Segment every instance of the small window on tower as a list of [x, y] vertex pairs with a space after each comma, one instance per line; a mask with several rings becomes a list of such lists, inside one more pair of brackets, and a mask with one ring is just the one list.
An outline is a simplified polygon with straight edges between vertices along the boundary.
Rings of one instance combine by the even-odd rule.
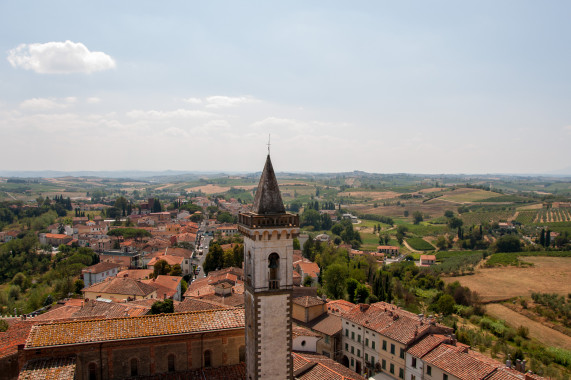
[[279, 289], [279, 255], [275, 252], [270, 254], [268, 258], [269, 278], [269, 289]]

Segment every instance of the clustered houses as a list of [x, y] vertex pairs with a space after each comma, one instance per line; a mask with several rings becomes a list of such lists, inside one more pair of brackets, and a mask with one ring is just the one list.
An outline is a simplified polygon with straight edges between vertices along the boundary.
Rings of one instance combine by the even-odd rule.
[[452, 334], [451, 329], [403, 310], [391, 304], [380, 302], [370, 305], [361, 304], [356, 306], [349, 311], [341, 315], [343, 326], [343, 362], [358, 373], [364, 373], [373, 374], [379, 372], [383, 372], [396, 379], [404, 379], [405, 373], [405, 352], [412, 344], [426, 334], [433, 333]]

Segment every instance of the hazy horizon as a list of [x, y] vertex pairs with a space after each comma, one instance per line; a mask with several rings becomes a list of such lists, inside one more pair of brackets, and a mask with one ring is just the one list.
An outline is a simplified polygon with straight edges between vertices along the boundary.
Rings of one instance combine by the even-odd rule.
[[0, 170], [108, 171], [113, 170], [180, 170], [250, 172], [261, 171], [271, 133], [271, 152], [276, 172], [345, 172], [360, 170], [372, 173], [517, 173], [571, 173], [571, 56], [566, 48], [571, 45], [570, 2], [558, 1], [539, 3], [531, 1], [427, 2], [388, 3], [331, 1], [326, 3], [284, 2], [238, 4], [233, 2], [201, 3], [175, 1], [165, 4], [148, 1], [82, 3], [33, 1], [0, 3], [0, 49], [4, 55], [0, 62], [0, 142]]

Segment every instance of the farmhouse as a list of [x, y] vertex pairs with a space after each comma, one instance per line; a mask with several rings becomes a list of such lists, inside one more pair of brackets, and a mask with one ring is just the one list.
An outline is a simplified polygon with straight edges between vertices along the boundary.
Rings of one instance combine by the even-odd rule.
[[398, 255], [399, 253], [399, 247], [395, 246], [385, 245], [381, 245], [377, 247], [377, 251], [378, 253], [382, 253], [390, 255]]
[[422, 266], [427, 266], [434, 265], [436, 262], [436, 256], [434, 255], [421, 255], [420, 257], [420, 261], [419, 265]]

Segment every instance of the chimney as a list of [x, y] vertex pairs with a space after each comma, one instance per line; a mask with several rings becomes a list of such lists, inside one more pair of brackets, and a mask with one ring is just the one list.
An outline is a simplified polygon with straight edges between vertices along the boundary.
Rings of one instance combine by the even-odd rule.
[[511, 356], [509, 353], [506, 361], [506, 366], [507, 368], [511, 368], [512, 366]]
[[526, 372], [526, 360], [524, 360], [526, 359], [522, 360], [521, 365], [521, 372], [524, 373]]
[[369, 305], [367, 304], [361, 304], [363, 303], [359, 304], [360, 311], [363, 312], [367, 311], [369, 307]]

